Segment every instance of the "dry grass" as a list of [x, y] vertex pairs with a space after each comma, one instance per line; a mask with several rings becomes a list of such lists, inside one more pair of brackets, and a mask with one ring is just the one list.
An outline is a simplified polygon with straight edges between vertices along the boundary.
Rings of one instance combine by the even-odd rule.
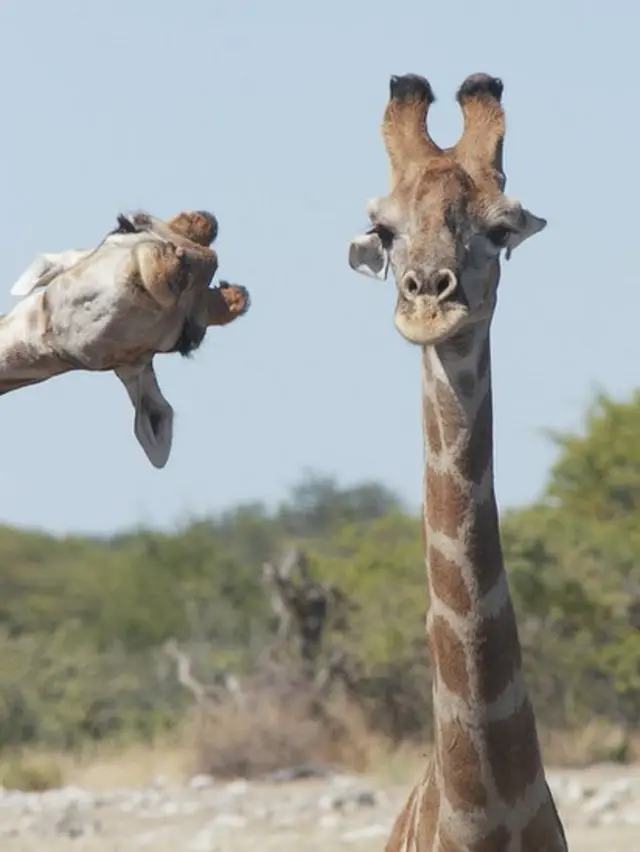
[[222, 777], [259, 777], [276, 770], [306, 763], [322, 763], [335, 765], [358, 772], [366, 771], [388, 748], [385, 742], [370, 732], [360, 711], [346, 700], [336, 700], [326, 705], [319, 705], [303, 693], [274, 694], [266, 692], [241, 707], [231, 703], [220, 706], [209, 714], [202, 715], [192, 724], [192, 740], [196, 757], [194, 770]]
[[[576, 731], [562, 731], [540, 728], [539, 733], [545, 766], [552, 766], [556, 768], [583, 768], [604, 764], [626, 764], [640, 761], [640, 733], [633, 734], [621, 727], [595, 720], [588, 725]], [[432, 747], [430, 741], [423, 744], [413, 743], [404, 744], [395, 749], [380, 750], [381, 760], [374, 765], [375, 772], [391, 783], [405, 783], [419, 775], [430, 756]]]
[[66, 785], [72, 785], [91, 790], [105, 790], [123, 787], [144, 787], [159, 775], [175, 781], [187, 778], [193, 761], [193, 753], [189, 746], [167, 741], [153, 745], [123, 746], [100, 745], [77, 754], [64, 753], [26, 749], [0, 756], [0, 785], [8, 789], [19, 789], [27, 791], [43, 790]]
[[[103, 744], [88, 748], [78, 755], [30, 749], [0, 755], [0, 787], [35, 791], [70, 784], [93, 790], [146, 786], [159, 776], [178, 782], [200, 772], [228, 778], [241, 777], [255, 778], [275, 770], [313, 762], [333, 765], [355, 772], [369, 772], [391, 784], [410, 783], [419, 775], [430, 754], [431, 744], [408, 743], [394, 749], [389, 741], [371, 732], [358, 709], [344, 700], [334, 701], [321, 712], [311, 710], [309, 701], [300, 695], [278, 699], [268, 694], [242, 710], [231, 704], [216, 708], [215, 712], [194, 714], [174, 737], [149, 745], [119, 746]], [[546, 766], [579, 768], [604, 763], [622, 763], [640, 760], [640, 734], [633, 735], [622, 728], [595, 720], [583, 729], [573, 732], [540, 729], [540, 737]]]
[[68, 784], [94, 790], [145, 786], [158, 776], [180, 781], [196, 773], [206, 773], [225, 778], [257, 778], [273, 771], [308, 763], [329, 764], [357, 772], [364, 772], [391, 759], [388, 742], [370, 732], [360, 711], [347, 701], [332, 701], [330, 707], [319, 705], [302, 692], [281, 694], [265, 692], [242, 708], [230, 702], [205, 711], [194, 712], [172, 739], [154, 744], [124, 747], [106, 744], [98, 745], [75, 754], [57, 753], [27, 749], [0, 757], [0, 785], [27, 790], [41, 789]]
[[98, 790], [126, 787], [144, 787], [160, 776], [171, 780], [180, 781], [188, 777], [193, 756], [189, 746], [166, 741], [151, 745], [130, 746], [126, 748], [96, 748], [77, 759], [67, 774], [68, 782], [83, 788]]
[[540, 733], [541, 744], [546, 762], [554, 765], [568, 767], [582, 767], [602, 763], [629, 763], [640, 759], [640, 732], [634, 733], [623, 727], [595, 719], [585, 727], [575, 731], [562, 731], [542, 729]]
[[62, 762], [49, 755], [33, 753], [31, 754], [17, 754], [0, 759], [0, 785], [6, 789], [39, 792], [61, 786], [64, 782], [64, 773]]

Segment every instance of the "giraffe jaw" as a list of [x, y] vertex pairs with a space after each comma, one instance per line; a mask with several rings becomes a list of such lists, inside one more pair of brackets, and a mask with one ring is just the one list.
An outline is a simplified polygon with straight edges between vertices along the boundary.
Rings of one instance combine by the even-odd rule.
[[410, 302], [399, 295], [396, 305], [394, 321], [397, 330], [405, 340], [414, 345], [425, 346], [435, 345], [444, 341], [458, 333], [463, 325], [469, 320], [469, 309], [467, 305], [461, 302], [438, 304], [435, 298], [428, 296], [418, 297]]

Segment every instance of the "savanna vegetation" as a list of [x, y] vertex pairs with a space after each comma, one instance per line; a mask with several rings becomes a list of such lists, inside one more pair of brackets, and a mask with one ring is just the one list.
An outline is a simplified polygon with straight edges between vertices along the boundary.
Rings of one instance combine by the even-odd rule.
[[[342, 759], [336, 743], [349, 743], [348, 761], [362, 762], [355, 729], [394, 744], [424, 738], [429, 728], [429, 672], [423, 631], [426, 597], [419, 519], [382, 485], [373, 482], [345, 488], [325, 477], [307, 476], [276, 509], [256, 503], [238, 506], [169, 534], [141, 529], [104, 538], [63, 537], [5, 527], [0, 530], [0, 750], [6, 755], [27, 747], [74, 751], [96, 742], [151, 742], [196, 721], [201, 767], [230, 774], [263, 770], [316, 758]], [[640, 715], [640, 392], [626, 402], [599, 396], [588, 411], [581, 434], [551, 436], [558, 453], [542, 496], [534, 504], [502, 514], [505, 555], [518, 615], [528, 677], [547, 744], [563, 734], [588, 744], [586, 757], [624, 759], [631, 755]], [[323, 590], [328, 606], [308, 622], [322, 628], [306, 646], [295, 624], [288, 633], [263, 564], [280, 565], [293, 545], [300, 549], [309, 577], [306, 588]]]

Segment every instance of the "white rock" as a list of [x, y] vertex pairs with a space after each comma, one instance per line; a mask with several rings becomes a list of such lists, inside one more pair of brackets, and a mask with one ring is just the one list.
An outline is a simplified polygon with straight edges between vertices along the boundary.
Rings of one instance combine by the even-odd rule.
[[290, 827], [296, 824], [297, 820], [293, 815], [287, 813], [285, 814], [279, 814], [275, 816], [273, 820], [273, 824], [279, 827]]
[[188, 852], [214, 852], [217, 848], [217, 844], [212, 833], [209, 829], [205, 828], [199, 832], [187, 847]]
[[192, 777], [187, 785], [192, 789], [198, 790], [205, 789], [211, 787], [216, 782], [212, 775], [200, 774]]
[[331, 785], [337, 787], [341, 789], [347, 788], [355, 786], [359, 783], [357, 778], [355, 778], [352, 776], [344, 774], [336, 774], [330, 779]]
[[249, 789], [249, 784], [245, 779], [240, 779], [226, 785], [226, 792], [232, 795], [242, 795], [246, 794]]
[[334, 796], [329, 794], [325, 794], [318, 799], [318, 807], [322, 810], [330, 810], [333, 808]]
[[159, 808], [159, 815], [164, 817], [169, 816], [174, 816], [182, 812], [182, 810], [179, 802], [173, 801], [167, 801], [162, 804]]
[[355, 842], [362, 839], [369, 839], [388, 835], [389, 831], [389, 827], [379, 824], [372, 824], [372, 825], [359, 828], [346, 832], [341, 835], [342, 839], [347, 842]]
[[230, 813], [223, 813], [216, 816], [213, 821], [213, 824], [217, 826], [223, 826], [233, 828], [241, 828], [246, 826], [248, 822], [247, 818], [243, 815]]
[[582, 784], [573, 779], [569, 779], [564, 790], [563, 801], [569, 804], [575, 804], [585, 799], [587, 794]]
[[137, 835], [134, 839], [135, 846], [144, 847], [149, 845], [157, 840], [158, 832], [156, 831], [150, 831], [145, 833]]
[[603, 789], [586, 802], [583, 807], [583, 812], [588, 815], [593, 816], [598, 815], [615, 807], [617, 803], [617, 797], [607, 790]]
[[634, 807], [633, 809], [627, 810], [620, 815], [620, 820], [623, 824], [635, 826], [640, 826], [640, 807]]
[[623, 798], [629, 795], [633, 789], [633, 784], [630, 778], [620, 778], [610, 782], [606, 785], [606, 789], [613, 795], [619, 798]]
[[377, 801], [376, 795], [372, 790], [364, 789], [348, 789], [341, 793], [336, 795], [326, 795], [320, 798], [317, 805], [323, 810], [338, 810], [353, 809], [361, 807], [372, 807], [376, 805]]

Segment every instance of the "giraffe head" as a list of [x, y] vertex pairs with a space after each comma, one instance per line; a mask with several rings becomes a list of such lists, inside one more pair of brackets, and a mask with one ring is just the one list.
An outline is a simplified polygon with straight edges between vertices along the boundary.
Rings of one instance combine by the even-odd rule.
[[464, 132], [455, 146], [443, 150], [430, 138], [425, 120], [434, 97], [430, 84], [422, 77], [410, 74], [390, 77], [390, 96], [384, 114], [382, 133], [391, 168], [391, 191], [386, 197], [370, 199], [367, 210], [372, 226], [368, 232], [351, 240], [348, 263], [356, 271], [385, 280], [390, 266], [397, 284], [396, 328], [407, 341], [424, 346], [446, 341], [473, 324], [489, 323], [495, 308], [502, 250], [508, 259], [515, 248], [546, 226], [546, 222], [503, 193], [506, 181], [501, 160], [506, 118], [501, 103], [502, 81], [482, 73], [466, 78], [456, 95], [464, 116]]

